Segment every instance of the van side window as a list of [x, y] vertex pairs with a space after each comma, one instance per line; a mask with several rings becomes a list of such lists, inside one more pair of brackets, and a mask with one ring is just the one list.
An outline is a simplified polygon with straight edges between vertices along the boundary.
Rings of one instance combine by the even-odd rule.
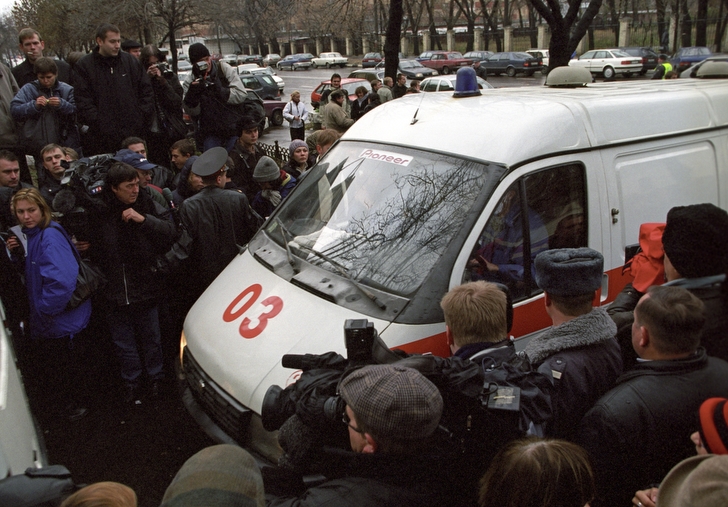
[[502, 283], [508, 286], [515, 301], [529, 297], [541, 291], [535, 285], [533, 263], [537, 254], [550, 248], [571, 248], [587, 246], [585, 175], [583, 165], [573, 164], [543, 170], [520, 179], [508, 188], [482, 232], [468, 262], [462, 281], [475, 280], [485, 280]]

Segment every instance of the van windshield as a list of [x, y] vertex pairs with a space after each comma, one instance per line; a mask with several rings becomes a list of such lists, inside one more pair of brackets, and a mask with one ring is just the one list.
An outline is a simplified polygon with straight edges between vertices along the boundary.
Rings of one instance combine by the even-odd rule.
[[399, 295], [410, 295], [418, 289], [463, 225], [486, 184], [491, 188], [503, 172], [503, 167], [459, 159], [446, 155], [396, 147], [356, 142], [340, 142], [322, 161], [303, 176], [298, 188], [280, 207], [275, 220], [270, 220], [265, 230], [272, 240], [283, 246], [286, 241], [292, 254], [340, 275], [342, 267], [353, 280]]

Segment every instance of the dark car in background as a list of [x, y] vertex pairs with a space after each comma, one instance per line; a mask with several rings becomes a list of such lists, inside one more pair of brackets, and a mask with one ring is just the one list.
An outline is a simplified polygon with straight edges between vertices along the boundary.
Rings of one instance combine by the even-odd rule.
[[256, 54], [252, 55], [248, 55], [244, 57], [244, 59], [243, 63], [254, 63], [260, 66], [263, 66], [263, 56], [259, 54]]
[[248, 89], [246, 91], [248, 92], [249, 98], [262, 101], [266, 116], [270, 125], [275, 126], [279, 126], [283, 124], [283, 108], [285, 107], [286, 103], [279, 100], [263, 100], [254, 90]]
[[542, 62], [541, 58], [534, 57], [527, 53], [523, 52], [502, 52], [495, 53], [481, 62], [481, 65], [486, 68], [489, 75], [493, 74], [497, 76], [504, 73], [509, 77], [514, 77], [519, 73], [529, 76], [542, 69]]
[[493, 55], [494, 53], [490, 51], [469, 51], [464, 54], [463, 57], [472, 60], [473, 62], [478, 61], [482, 61], [489, 57]]
[[642, 57], [643, 69], [638, 73], [641, 75], [645, 75], [647, 71], [655, 69], [658, 63], [658, 54], [649, 47], [621, 47], [619, 49], [632, 56]]
[[362, 68], [374, 67], [383, 60], [382, 54], [378, 52], [370, 52], [365, 54], [362, 60]]
[[694, 64], [703, 60], [712, 55], [712, 53], [710, 49], [706, 47], [683, 47], [669, 60], [675, 71], [680, 72], [684, 71]]
[[311, 67], [313, 55], [307, 56], [304, 54], [295, 54], [293, 55], [289, 55], [280, 60], [276, 65], [278, 70], [282, 70], [286, 69], [294, 71], [299, 69], [303, 69], [307, 70]]
[[[398, 66], [398, 73], [405, 75], [409, 79], [416, 79], [421, 80], [427, 77], [439, 75], [436, 70], [423, 66], [418, 60], [406, 60], [400, 59]], [[385, 62], [380, 62], [376, 68], [383, 71], [385, 66]]]
[[280, 100], [280, 89], [277, 83], [270, 75], [264, 74], [240, 74], [240, 78], [245, 88], [253, 90], [264, 100]]

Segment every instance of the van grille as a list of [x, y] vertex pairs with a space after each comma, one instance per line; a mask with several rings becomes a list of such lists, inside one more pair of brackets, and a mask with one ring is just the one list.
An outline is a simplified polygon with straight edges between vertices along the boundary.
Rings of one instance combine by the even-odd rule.
[[247, 441], [248, 429], [252, 413], [249, 409], [239, 403], [218, 385], [206, 374], [195, 360], [186, 346], [183, 355], [183, 367], [187, 383], [195, 400], [209, 417], [229, 436], [242, 445]]

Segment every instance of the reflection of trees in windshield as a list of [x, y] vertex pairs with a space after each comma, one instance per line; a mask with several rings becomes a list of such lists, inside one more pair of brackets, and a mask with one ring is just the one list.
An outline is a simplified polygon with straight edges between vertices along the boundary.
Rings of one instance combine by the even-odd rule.
[[[355, 278], [374, 285], [380, 285], [402, 294], [412, 293], [419, 286], [437, 261], [464, 220], [485, 181], [485, 174], [482, 166], [465, 161], [458, 161], [458, 165], [449, 167], [441, 161], [429, 162], [428, 166], [414, 162], [402, 171], [393, 171], [388, 186], [382, 189], [378, 201], [371, 202], [371, 192], [363, 192], [368, 197], [357, 206], [358, 212], [349, 216], [348, 222], [337, 240], [326, 245], [321, 252], [347, 267]], [[343, 199], [361, 199], [359, 195], [350, 196], [348, 192]], [[341, 206], [341, 197], [337, 196], [333, 207]]]

